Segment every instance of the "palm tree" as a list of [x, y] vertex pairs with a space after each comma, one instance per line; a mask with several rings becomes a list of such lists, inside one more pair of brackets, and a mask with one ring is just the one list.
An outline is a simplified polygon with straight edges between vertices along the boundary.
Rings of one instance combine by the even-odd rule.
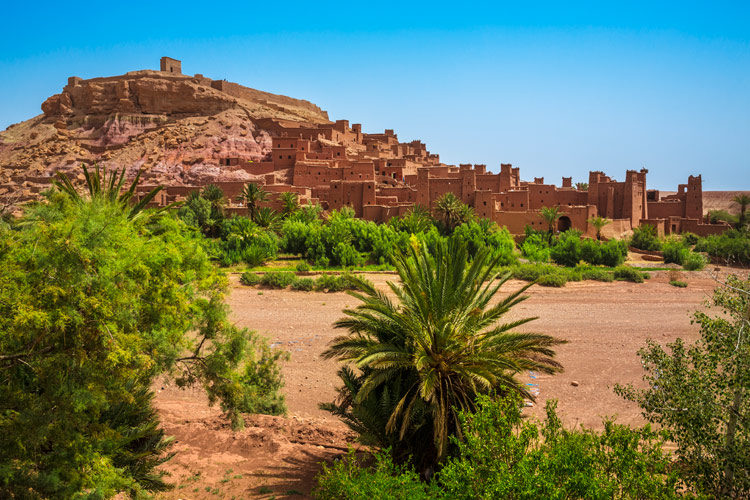
[[269, 207], [263, 207], [258, 209], [254, 218], [254, 222], [260, 227], [269, 229], [275, 231], [279, 229], [281, 221], [281, 216]]
[[548, 243], [551, 244], [555, 226], [562, 213], [558, 207], [543, 207], [540, 211], [540, 215], [548, 225]]
[[456, 227], [464, 222], [468, 222], [474, 218], [474, 213], [472, 208], [467, 206], [456, 197], [451, 191], [441, 196], [435, 203], [435, 211], [442, 222], [446, 233], [451, 234]]
[[547, 335], [513, 331], [536, 318], [527, 318], [499, 324], [499, 320], [513, 307], [528, 297], [523, 295], [530, 285], [525, 286], [493, 305], [489, 303], [509, 277], [509, 272], [496, 282], [498, 258], [491, 258], [488, 248], [481, 249], [469, 265], [466, 244], [455, 237], [437, 244], [435, 255], [429, 255], [425, 244], [408, 248], [408, 254], [397, 253], [394, 260], [402, 285], [387, 283], [398, 300], [394, 303], [387, 295], [362, 279], [353, 278], [360, 291], [350, 293], [362, 302], [357, 308], [344, 310], [346, 316], [334, 325], [349, 332], [336, 338], [322, 356], [354, 364], [363, 374], [363, 379], [350, 399], [352, 409], [372, 404], [371, 396], [382, 395], [385, 387], [393, 408], [384, 427], [386, 432], [402, 441], [428, 428], [431, 440], [408, 443], [411, 449], [426, 457], [426, 466], [433, 466], [446, 456], [450, 435], [460, 435], [458, 411], [474, 411], [477, 395], [515, 391], [533, 400], [525, 385], [514, 376], [529, 369], [551, 374], [561, 370], [560, 364], [555, 361], [553, 348], [564, 342]]
[[287, 218], [294, 214], [299, 210], [299, 206], [298, 195], [296, 192], [283, 192], [280, 196], [283, 205], [282, 212], [283, 216]]
[[745, 224], [745, 217], [747, 208], [750, 204], [750, 195], [745, 194], [741, 194], [735, 196], [732, 201], [736, 204], [740, 206], [739, 221], [739, 228], [744, 228]]
[[579, 191], [588, 191], [588, 183], [584, 182], [577, 182], [576, 185], [576, 189]]
[[244, 202], [247, 208], [250, 219], [254, 221], [260, 203], [268, 201], [269, 193], [261, 186], [255, 183], [250, 183], [245, 185], [241, 194], [237, 196], [237, 201]]
[[[86, 166], [81, 164], [90, 200], [99, 199], [105, 199], [113, 203], [118, 203], [125, 209], [136, 194], [136, 189], [140, 179], [141, 171], [139, 171], [127, 190], [122, 191], [125, 180], [125, 166], [118, 172], [114, 170], [109, 172], [109, 177], [106, 168], [101, 170], [97, 163], [93, 172], [89, 172]], [[159, 185], [144, 196], [128, 210], [128, 219], [134, 219], [143, 216], [146, 207], [164, 187]], [[57, 171], [57, 179], [53, 180], [54, 185], [76, 202], [84, 202], [84, 198], [80, 195], [66, 174]], [[159, 211], [176, 206], [176, 204], [171, 204], [167, 207], [163, 207]]]
[[611, 220], [602, 217], [597, 215], [597, 216], [591, 218], [586, 221], [593, 226], [596, 230], [596, 234], [597, 240], [601, 240], [601, 231], [603, 227], [611, 223]]
[[422, 205], [418, 204], [414, 204], [402, 217], [397, 217], [393, 218], [391, 224], [400, 230], [413, 234], [417, 234], [429, 231], [429, 230], [433, 225], [433, 220], [428, 209]]

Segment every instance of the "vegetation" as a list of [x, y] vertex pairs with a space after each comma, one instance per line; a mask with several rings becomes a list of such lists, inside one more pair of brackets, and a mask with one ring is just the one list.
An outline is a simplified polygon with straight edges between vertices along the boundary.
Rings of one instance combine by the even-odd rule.
[[365, 281], [358, 281], [360, 292], [351, 294], [362, 302], [358, 307], [344, 311], [347, 317], [336, 322], [336, 327], [348, 330], [348, 334], [335, 338], [324, 356], [355, 364], [361, 372], [356, 374], [346, 366], [340, 373], [344, 385], [337, 402], [322, 407], [340, 416], [370, 444], [392, 447], [400, 461], [412, 455], [423, 473], [428, 474], [448, 453], [450, 437], [459, 432], [458, 411], [475, 411], [478, 394], [514, 391], [532, 399], [525, 386], [514, 377], [523, 369], [555, 374], [561, 367], [554, 359], [554, 347], [563, 342], [547, 335], [515, 332], [515, 328], [534, 319], [530, 318], [497, 324], [511, 308], [526, 298], [522, 294], [529, 286], [523, 287], [491, 307], [489, 303], [510, 276], [506, 274], [496, 283], [498, 258], [491, 258], [488, 249], [480, 250], [469, 265], [466, 245], [456, 237], [439, 243], [431, 254], [425, 244], [410, 247], [408, 254], [399, 254], [394, 258], [402, 286], [388, 283], [398, 300], [397, 304]]
[[245, 185], [241, 193], [237, 198], [237, 200], [244, 203], [247, 208], [249, 217], [251, 221], [256, 221], [256, 215], [258, 212], [260, 203], [268, 201], [269, 193], [261, 186], [255, 183], [250, 183]]
[[136, 497], [166, 487], [155, 467], [169, 456], [162, 455], [170, 443], [158, 429], [158, 420], [151, 406], [151, 385], [157, 376], [170, 375], [180, 387], [202, 386], [212, 404], [217, 402], [238, 427], [244, 411], [284, 412], [278, 358], [257, 335], [228, 323], [223, 297], [227, 282], [211, 263], [201, 240], [173, 217], [127, 205], [127, 199], [112, 196], [121, 180], [88, 174], [89, 197], [65, 190], [49, 193], [47, 202], [33, 206], [10, 228], [0, 228], [0, 373], [0, 498], [105, 498], [123, 490]]
[[472, 221], [476, 218], [473, 209], [459, 200], [453, 193], [449, 192], [441, 196], [435, 203], [435, 211], [442, 226], [445, 234], [451, 235], [457, 226]]
[[588, 223], [592, 225], [596, 230], [596, 236], [597, 240], [601, 240], [601, 230], [607, 225], [611, 223], [611, 220], [602, 217], [598, 215], [594, 217], [587, 220]]
[[633, 235], [630, 241], [631, 246], [638, 249], [648, 251], [657, 251], [661, 249], [661, 243], [657, 235], [657, 231], [655, 227], [650, 225], [642, 225], [633, 229]]
[[556, 225], [558, 220], [562, 214], [559, 207], [543, 207], [540, 211], [540, 216], [545, 222], [548, 226], [548, 243], [551, 244]]
[[489, 396], [479, 396], [476, 413], [459, 412], [462, 439], [453, 438], [455, 453], [429, 483], [424, 483], [411, 467], [395, 465], [388, 453], [375, 453], [375, 464], [370, 467], [358, 460], [353, 452], [330, 467], [324, 466], [317, 479], [316, 498], [328, 500], [422, 499], [470, 500], [500, 498], [530, 500], [541, 498], [632, 499], [664, 499], [693, 498], [690, 494], [681, 492], [683, 486], [668, 454], [663, 451], [665, 436], [648, 428], [634, 429], [607, 420], [601, 434], [585, 428], [564, 429], [557, 414], [554, 400], [547, 403], [547, 418], [539, 424], [522, 418], [520, 397], [510, 394], [501, 401], [493, 401]]
[[729, 265], [750, 265], [750, 236], [747, 231], [734, 230], [730, 230], [718, 235], [712, 235], [700, 239], [695, 246], [695, 250], [699, 252], [704, 252], [711, 256], [722, 260]]
[[746, 224], [746, 214], [748, 206], [750, 206], [750, 195], [745, 194], [736, 195], [733, 199], [733, 203], [739, 206], [738, 229], [743, 229]]
[[640, 405], [647, 420], [658, 424], [667, 431], [668, 438], [676, 444], [681, 473], [691, 490], [711, 498], [747, 498], [750, 492], [750, 399], [747, 392], [750, 385], [750, 344], [747, 333], [750, 328], [750, 280], [730, 275], [724, 284], [716, 289], [710, 306], [720, 308], [720, 313], [714, 317], [698, 310], [693, 318], [701, 327], [701, 338], [691, 346], [679, 338], [665, 348], [651, 340], [639, 352], [645, 371], [646, 389], [617, 386], [616, 392]]

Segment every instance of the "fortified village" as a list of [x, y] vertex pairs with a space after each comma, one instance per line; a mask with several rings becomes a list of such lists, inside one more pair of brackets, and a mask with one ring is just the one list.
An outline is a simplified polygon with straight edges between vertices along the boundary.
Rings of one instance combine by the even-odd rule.
[[[362, 125], [343, 120], [329, 121], [327, 114], [309, 102], [266, 93], [223, 80], [212, 80], [200, 75], [183, 75], [180, 61], [163, 56], [159, 71], [139, 71], [116, 77], [83, 80], [72, 76], [61, 94], [50, 97], [44, 104], [40, 123], [53, 123], [58, 149], [66, 150], [62, 165], [50, 160], [35, 172], [29, 155], [11, 164], [1, 156], [12, 145], [0, 143], [0, 166], [13, 172], [8, 180], [0, 178], [0, 198], [21, 192], [21, 200], [32, 199], [49, 184], [55, 171], [71, 171], [81, 162], [109, 167], [144, 168], [142, 187], [144, 193], [161, 183], [166, 186], [154, 202], [161, 207], [184, 198], [191, 192], [211, 182], [222, 188], [231, 204], [229, 210], [241, 214], [245, 209], [235, 200], [247, 182], [262, 184], [272, 195], [267, 205], [279, 209], [282, 192], [297, 192], [301, 203], [314, 202], [329, 210], [351, 207], [359, 218], [380, 222], [405, 213], [416, 204], [431, 208], [437, 199], [449, 191], [480, 215], [519, 235], [526, 226], [547, 229], [538, 211], [544, 207], [561, 207], [558, 230], [576, 228], [591, 236], [596, 233], [587, 221], [598, 215], [613, 220], [604, 230], [605, 236], [621, 235], [642, 224], [654, 225], [660, 234], [691, 232], [702, 236], [723, 232], [728, 225], [709, 224], [703, 213], [702, 176], [690, 176], [685, 184], [680, 184], [677, 193], [661, 197], [658, 190], [647, 190], [647, 170], [629, 170], [619, 182], [598, 171], [589, 173], [588, 186], [574, 185], [571, 177], [562, 177], [561, 187], [536, 177], [532, 182], [521, 180], [519, 168], [501, 163], [499, 173], [491, 173], [483, 164], [446, 165], [419, 140], [402, 143], [392, 129], [376, 134], [362, 133]], [[209, 120], [185, 122], [191, 116], [233, 113], [239, 119], [240, 134], [252, 147], [228, 147], [236, 123], [225, 123], [217, 143], [200, 143], [193, 132]], [[162, 149], [170, 145], [165, 130], [174, 127], [178, 118], [181, 127], [191, 129], [194, 135], [172, 141], [180, 153], [168, 154], [144, 146], [128, 166], [117, 154], [142, 136], [156, 138]]]

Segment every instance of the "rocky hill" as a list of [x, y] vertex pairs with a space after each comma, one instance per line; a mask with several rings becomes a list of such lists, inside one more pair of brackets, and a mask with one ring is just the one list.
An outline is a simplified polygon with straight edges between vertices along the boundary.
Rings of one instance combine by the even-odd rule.
[[13, 193], [27, 199], [33, 197], [56, 171], [73, 171], [81, 163], [98, 163], [113, 167], [127, 167], [133, 174], [139, 167], [148, 172], [149, 182], [173, 185], [201, 183], [216, 180], [240, 180], [251, 177], [245, 171], [219, 170], [219, 159], [229, 157], [258, 161], [270, 152], [272, 132], [261, 125], [269, 119], [313, 125], [330, 123], [326, 112], [310, 102], [251, 89], [225, 80], [212, 80], [201, 75], [190, 76], [159, 71], [144, 70], [117, 76], [84, 80], [72, 76], [61, 93], [50, 97], [41, 105], [43, 114], [0, 131], [0, 197]]

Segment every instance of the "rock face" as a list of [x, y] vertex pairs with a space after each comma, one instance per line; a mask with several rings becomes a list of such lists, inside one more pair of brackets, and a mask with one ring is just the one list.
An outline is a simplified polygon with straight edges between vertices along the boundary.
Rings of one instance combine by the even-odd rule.
[[229, 157], [257, 161], [264, 159], [270, 153], [273, 131], [262, 128], [268, 119], [305, 124], [330, 124], [326, 112], [310, 102], [260, 91], [222, 80], [147, 70], [128, 73], [124, 75], [86, 80], [71, 76], [61, 93], [50, 97], [41, 105], [43, 114], [0, 132], [0, 197], [21, 193], [21, 199], [32, 199], [44, 188], [56, 171], [71, 172], [81, 163], [95, 163], [135, 171], [142, 167], [149, 182], [176, 185], [251, 178], [245, 171], [219, 167], [221, 159]]

